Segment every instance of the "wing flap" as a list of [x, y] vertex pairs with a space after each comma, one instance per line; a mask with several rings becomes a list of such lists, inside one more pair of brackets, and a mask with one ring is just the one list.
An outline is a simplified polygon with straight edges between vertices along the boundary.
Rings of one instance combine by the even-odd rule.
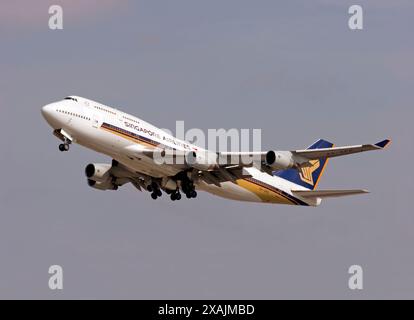
[[292, 190], [292, 194], [305, 198], [323, 198], [338, 197], [354, 195], [361, 194], [369, 193], [369, 191], [362, 189], [352, 189], [350, 190]]

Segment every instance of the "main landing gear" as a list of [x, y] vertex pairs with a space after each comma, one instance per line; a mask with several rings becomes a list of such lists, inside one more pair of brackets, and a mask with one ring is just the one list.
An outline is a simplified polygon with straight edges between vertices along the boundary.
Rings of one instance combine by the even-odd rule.
[[[155, 200], [160, 197], [161, 197], [162, 193], [157, 184], [152, 184], [147, 187], [147, 191], [151, 192], [151, 198]], [[182, 196], [179, 189], [173, 191], [166, 189], [165, 192], [170, 195], [170, 199], [173, 201], [181, 200]], [[193, 188], [192, 190], [188, 190], [185, 194], [188, 199], [197, 197], [197, 193]]]
[[[182, 183], [178, 184], [175, 190], [164, 188], [165, 194], [170, 195], [170, 199], [173, 201], [182, 200], [182, 195], [180, 191], [180, 187], [187, 199], [195, 198], [197, 197], [197, 193], [195, 190], [194, 182], [187, 178], [178, 180]], [[151, 198], [155, 200], [160, 197], [162, 194], [159, 183], [153, 182], [147, 186], [147, 191], [151, 193]]]
[[197, 192], [195, 190], [191, 190], [193, 191], [186, 193], [186, 197], [189, 199], [192, 198], [196, 198], [197, 196]]
[[149, 185], [148, 184], [147, 189], [150, 193], [151, 191], [151, 198], [155, 200], [159, 197], [163, 196], [162, 195], [162, 193], [158, 185], [159, 184], [153, 183]]
[[181, 194], [178, 189], [177, 190], [171, 193], [170, 197], [172, 201], [181, 200], [182, 197]]
[[[183, 183], [181, 186], [181, 188], [184, 193], [185, 194], [187, 199], [196, 198], [197, 196], [197, 192], [195, 191], [195, 187], [192, 181], [188, 181], [190, 182]], [[178, 189], [173, 192], [172, 192], [170, 197], [172, 201], [180, 200], [182, 197], [180, 192], [179, 189]]]
[[182, 189], [188, 199], [192, 198], [196, 198], [197, 196], [197, 192], [195, 191], [195, 187], [192, 181], [189, 180], [182, 184]]

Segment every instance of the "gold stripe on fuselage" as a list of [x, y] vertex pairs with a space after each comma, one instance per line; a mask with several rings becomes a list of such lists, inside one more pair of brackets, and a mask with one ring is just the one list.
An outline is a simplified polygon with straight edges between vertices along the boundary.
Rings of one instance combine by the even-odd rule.
[[259, 197], [263, 202], [273, 203], [286, 204], [298, 204], [293, 201], [288, 199], [275, 191], [269, 189], [259, 185], [251, 181], [244, 179], [240, 179], [236, 181], [236, 183], [243, 188], [253, 193]]
[[131, 137], [130, 136], [106, 127], [102, 126], [100, 128], [106, 131], [121, 137], [133, 142], [136, 143], [146, 146], [151, 146], [149, 147], [155, 148], [155, 146], [154, 145], [141, 140], [137, 138]]

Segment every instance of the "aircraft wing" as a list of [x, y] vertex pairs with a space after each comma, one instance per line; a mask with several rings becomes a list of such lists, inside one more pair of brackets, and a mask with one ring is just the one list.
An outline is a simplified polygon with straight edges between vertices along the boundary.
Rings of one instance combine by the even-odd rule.
[[[373, 150], [379, 150], [383, 149], [391, 143], [391, 140], [387, 139], [375, 144], [370, 144], [347, 146], [326, 148], [310, 149], [287, 151], [274, 151], [276, 152], [280, 152], [291, 156], [303, 161], [313, 160], [323, 158], [329, 158], [341, 156]], [[238, 163], [243, 163], [242, 159], [247, 159], [250, 157], [263, 162], [266, 161], [266, 155], [270, 152], [222, 152], [218, 154], [223, 163], [230, 165]]]
[[292, 190], [292, 194], [305, 198], [320, 198], [339, 197], [352, 195], [369, 193], [369, 191], [361, 189], [354, 189], [352, 190]]
[[[384, 149], [391, 141], [387, 139], [374, 144], [368, 144], [338, 147], [310, 148], [302, 150], [286, 151], [250, 152], [208, 152], [208, 156], [202, 156], [200, 162], [193, 164], [188, 163], [184, 153], [178, 156], [174, 152], [166, 157], [172, 157], [170, 165], [178, 169], [183, 170], [191, 168], [198, 170], [198, 175], [205, 181], [210, 184], [218, 185], [222, 182], [227, 181], [233, 181], [250, 176], [243, 168], [255, 166], [262, 171], [272, 175], [274, 171], [284, 170], [294, 168], [299, 170], [308, 166], [312, 166], [312, 160], [342, 156], [368, 151]], [[131, 145], [126, 148], [127, 153], [135, 157], [144, 156], [151, 158], [155, 161], [159, 155], [165, 156], [165, 150], [158, 148], [148, 148], [137, 145]], [[182, 159], [178, 164], [174, 159]], [[333, 192], [328, 196], [334, 196]]]
[[[375, 144], [368, 144], [338, 147], [317, 147], [318, 145], [333, 145], [322, 140], [317, 141], [314, 145], [305, 150], [283, 151], [253, 152], [222, 152], [218, 153], [219, 167], [211, 171], [207, 174], [218, 177], [222, 181], [234, 181], [234, 174], [232, 179], [231, 171], [237, 168], [239, 174], [243, 175], [243, 168], [254, 166], [260, 170], [271, 175], [276, 171], [284, 170], [292, 168], [299, 170], [308, 167], [312, 167], [313, 161], [325, 158], [330, 158], [368, 151], [375, 150], [382, 150], [392, 142], [388, 138]], [[343, 195], [353, 194], [357, 191], [348, 191], [341, 193], [343, 191], [331, 191], [319, 196], [321, 197], [331, 197]], [[317, 197], [314, 193], [311, 197]], [[309, 193], [307, 196], [311, 196]]]
[[301, 150], [291, 151], [293, 155], [305, 158], [310, 160], [324, 158], [329, 158], [347, 155], [357, 153], [374, 150], [379, 150], [383, 149], [392, 142], [388, 139], [382, 141], [375, 144], [369, 144], [349, 146], [337, 147], [328, 148], [312, 149]]

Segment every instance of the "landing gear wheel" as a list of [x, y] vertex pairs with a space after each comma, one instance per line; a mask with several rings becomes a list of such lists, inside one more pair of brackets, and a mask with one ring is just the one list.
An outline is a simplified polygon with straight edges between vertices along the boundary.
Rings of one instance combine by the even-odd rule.
[[151, 193], [151, 198], [155, 200], [158, 198], [157, 194], [155, 193]]
[[187, 198], [189, 199], [192, 198], [196, 198], [197, 196], [197, 192], [193, 189], [185, 193]]
[[156, 193], [158, 197], [161, 197], [162, 195], [162, 193], [160, 189], [157, 189]]
[[180, 193], [176, 191], [172, 193], [170, 197], [172, 201], [180, 200], [181, 198], [181, 193]]
[[59, 149], [62, 153], [63, 152], [69, 151], [69, 144], [61, 144], [59, 145]]

